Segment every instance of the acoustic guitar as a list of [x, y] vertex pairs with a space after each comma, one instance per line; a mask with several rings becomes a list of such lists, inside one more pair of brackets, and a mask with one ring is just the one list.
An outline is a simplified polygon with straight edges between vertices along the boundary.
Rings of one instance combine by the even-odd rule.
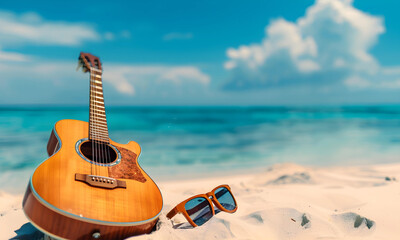
[[151, 232], [157, 221], [163, 206], [163, 199], [159, 189], [155, 183], [138, 164], [138, 157], [141, 151], [140, 146], [135, 142], [120, 144], [113, 141], [109, 138], [104, 101], [102, 78], [102, 66], [99, 58], [87, 53], [80, 53], [79, 63], [83, 70], [90, 73], [90, 91], [89, 122], [74, 120], [61, 120], [56, 123], [48, 141], [47, 150], [50, 157], [38, 166], [30, 179], [23, 201], [23, 209], [27, 217], [35, 227], [51, 237], [65, 239], [123, 239], [130, 236]]

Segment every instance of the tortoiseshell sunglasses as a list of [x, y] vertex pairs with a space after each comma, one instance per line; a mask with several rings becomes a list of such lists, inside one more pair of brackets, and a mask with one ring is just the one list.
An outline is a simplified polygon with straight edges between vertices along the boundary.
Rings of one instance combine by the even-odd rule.
[[215, 212], [213, 202], [217, 208], [223, 211], [230, 213], [234, 213], [237, 209], [237, 204], [229, 186], [227, 185], [220, 185], [213, 189], [212, 191], [205, 194], [199, 194], [187, 199], [180, 203], [167, 214], [167, 218], [170, 219], [174, 217], [177, 213], [182, 213], [190, 224], [194, 227], [203, 225], [206, 222], [213, 216], [215, 215]]

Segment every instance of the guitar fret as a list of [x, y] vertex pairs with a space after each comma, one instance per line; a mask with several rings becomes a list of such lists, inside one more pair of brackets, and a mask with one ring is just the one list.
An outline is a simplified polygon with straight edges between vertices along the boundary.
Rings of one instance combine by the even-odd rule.
[[99, 86], [98, 86], [92, 84], [92, 87], [99, 89], [103, 90], [102, 89], [102, 85], [101, 87]]
[[[90, 85], [91, 83], [91, 87], [102, 87], [102, 83], [100, 80], [91, 80]], [[96, 81], [100, 81], [99, 83], [95, 82]]]
[[97, 127], [102, 127], [107, 128], [107, 122], [105, 121], [93, 119], [92, 118], [90, 122], [94, 124], [91, 125], [95, 125]]
[[95, 135], [99, 135], [108, 136], [108, 133], [102, 132], [92, 131], [88, 132], [93, 135], [94, 134]]
[[101, 96], [94, 95], [93, 97], [92, 95], [92, 97], [100, 99], [104, 99], [103, 100], [105, 99]]
[[105, 131], [105, 130], [101, 132], [100, 131], [100, 129], [98, 129], [99, 131], [95, 130], [97, 129], [92, 129], [91, 131], [90, 129], [90, 133], [94, 134], [98, 134], [102, 135], [100, 134], [107, 135], [108, 135], [108, 131]]
[[109, 137], [108, 136], [98, 135], [91, 133], [90, 136], [91, 140], [93, 138], [95, 138], [101, 139], [108, 140]]
[[93, 71], [97, 72], [101, 74], [102, 72], [102, 70], [92, 67], [90, 67], [90, 71], [93, 72]]
[[89, 122], [93, 123], [91, 125], [91, 126], [96, 127], [101, 127], [105, 129], [107, 129], [107, 123], [105, 122], [95, 121], [93, 120]]
[[93, 78], [93, 80], [91, 80], [92, 85], [93, 83], [96, 84], [100, 84], [101, 86], [102, 82], [100, 78], [100, 80], [98, 79]]
[[99, 119], [99, 118], [103, 118], [103, 120], [106, 120], [106, 117], [105, 112], [95, 112], [94, 110], [90, 112], [90, 115], [91, 117]]
[[96, 110], [92, 110], [90, 113], [91, 115], [95, 115], [106, 118], [104, 110], [103, 112], [96, 112]]
[[[103, 96], [103, 91], [101, 90], [98, 91], [94, 89], [91, 90], [92, 94], [89, 96], [101, 96], [99, 95]], [[93, 86], [91, 87], [95, 87], [97, 86]]]
[[101, 90], [99, 90], [99, 91], [93, 88], [92, 87], [91, 85], [90, 93], [91, 97], [93, 95], [103, 95], [103, 91]]
[[108, 132], [108, 130], [107, 126], [103, 127], [105, 126], [93, 126], [92, 124], [92, 128], [89, 130], [92, 131], [94, 129], [96, 129]]
[[92, 132], [90, 133], [92, 137], [93, 136], [107, 139], [108, 138], [108, 134], [99, 133]]
[[97, 98], [94, 96], [93, 95], [90, 99], [90, 101], [96, 102], [96, 105], [92, 105], [95, 106], [97, 106], [97, 102], [98, 103], [102, 104], [104, 107], [104, 99], [102, 98]]
[[100, 108], [105, 109], [105, 107], [100, 105], [94, 105], [90, 107], [93, 108]]
[[94, 120], [90, 122], [94, 123], [91, 125], [95, 127], [100, 127], [107, 128], [107, 123], [106, 122], [96, 121]]
[[91, 84], [92, 88], [93, 86], [102, 87], [102, 83], [101, 82], [99, 83], [94, 82], [96, 81], [92, 81]]
[[99, 131], [108, 132], [108, 128], [107, 127], [99, 126], [91, 126], [93, 127], [89, 130], [92, 131]]
[[100, 92], [92, 91], [91, 96], [90, 94], [90, 98], [95, 97], [93, 96], [103, 97], [104, 99], [104, 96], [102, 92]]
[[93, 116], [92, 115], [90, 120], [94, 123], [96, 124], [100, 124], [107, 125], [107, 120], [104, 118], [97, 117]]
[[[93, 100], [89, 100], [92, 102], [103, 104], [104, 107], [104, 102]], [[97, 106], [99, 105], [94, 105]], [[101, 106], [101, 105], [100, 104], [100, 106]]]
[[106, 133], [92, 132], [90, 133], [92, 137], [93, 136], [104, 138], [108, 138], [110, 136]]
[[98, 117], [92, 115], [90, 116], [92, 121], [101, 122], [105, 124], [107, 124], [107, 121], [105, 117], [104, 118]]
[[97, 120], [97, 122], [95, 119], [91, 119], [90, 123], [91, 122], [92, 123], [91, 126], [93, 126], [107, 128], [107, 122]]
[[105, 110], [96, 109], [92, 109], [90, 110], [94, 112], [95, 111], [105, 113]]
[[91, 116], [90, 114], [91, 120], [98, 121], [102, 122], [107, 123], [107, 119], [106, 119], [105, 115], [94, 115], [92, 112]]
[[[91, 109], [90, 114], [90, 115], [94, 115], [94, 114], [102, 116], [105, 118], [106, 118], [105, 111], [103, 111]], [[97, 116], [92, 116], [95, 117]]]
[[109, 138], [101, 138], [97, 137], [93, 136], [95, 137], [90, 137], [90, 139], [96, 141], [109, 143]]
[[93, 131], [89, 132], [92, 134], [99, 135], [108, 136], [108, 132]]
[[93, 120], [102, 120], [106, 122], [106, 118], [104, 114], [98, 115], [94, 113], [90, 114], [92, 115]]
[[106, 122], [98, 121], [94, 121], [96, 120], [90, 122], [94, 123], [92, 124], [93, 126], [107, 128], [107, 123]]
[[96, 135], [92, 135], [91, 138], [94, 138], [99, 139], [103, 141], [108, 141], [109, 139], [109, 137], [107, 136]]
[[99, 133], [108, 135], [108, 130], [106, 129], [94, 128], [90, 130], [90, 133]]

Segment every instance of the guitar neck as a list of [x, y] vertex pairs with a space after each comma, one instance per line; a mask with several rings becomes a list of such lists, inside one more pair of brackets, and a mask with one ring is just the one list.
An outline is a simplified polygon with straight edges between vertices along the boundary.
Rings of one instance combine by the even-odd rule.
[[90, 105], [89, 128], [89, 139], [109, 143], [109, 139], [105, 108], [103, 92], [102, 74], [101, 70], [94, 68], [90, 68]]

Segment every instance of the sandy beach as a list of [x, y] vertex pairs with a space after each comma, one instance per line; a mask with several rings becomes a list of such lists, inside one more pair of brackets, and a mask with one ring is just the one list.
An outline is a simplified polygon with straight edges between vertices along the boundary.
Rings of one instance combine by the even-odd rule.
[[[151, 234], [134, 237], [129, 239], [386, 239], [397, 239], [400, 234], [400, 203], [400, 183], [396, 180], [400, 178], [400, 164], [348, 167], [308, 167], [291, 164], [278, 164], [265, 169], [262, 173], [180, 181], [166, 181], [158, 183], [164, 197], [164, 208], [155, 232]], [[165, 218], [169, 210], [181, 201], [193, 195], [207, 192], [216, 186], [224, 183], [230, 185], [238, 203], [239, 208], [236, 213], [232, 214], [221, 212], [215, 215], [211, 220], [200, 227], [193, 229], [184, 224], [178, 225], [186, 220], [182, 217], [176, 217], [173, 222]], [[33, 232], [21, 208], [22, 195], [12, 195], [5, 193], [0, 193], [0, 239], [26, 239]]]

